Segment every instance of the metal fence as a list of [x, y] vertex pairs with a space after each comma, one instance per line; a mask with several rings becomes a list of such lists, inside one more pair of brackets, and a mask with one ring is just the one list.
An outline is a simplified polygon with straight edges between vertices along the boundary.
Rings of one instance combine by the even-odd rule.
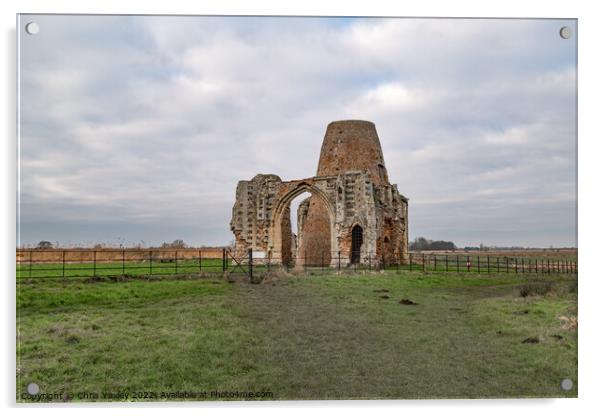
[[[228, 248], [221, 249], [147, 250], [135, 249], [113, 250], [70, 249], [66, 250], [19, 250], [17, 261], [17, 279], [52, 278], [72, 278], [130, 276], [151, 276], [215, 274], [246, 274], [252, 279], [254, 274], [278, 270], [309, 272], [352, 271], [375, 270], [424, 272], [428, 271], [466, 273], [577, 273], [577, 261], [569, 258], [555, 258], [488, 256], [464, 254], [442, 254], [410, 253], [405, 257], [394, 258], [370, 253], [359, 256], [340, 252], [327, 252], [284, 259], [272, 255], [249, 251], [237, 256]], [[357, 261], [351, 262], [351, 257]]]
[[431, 271], [491, 273], [533, 273], [537, 274], [556, 273], [577, 273], [577, 261], [572, 259], [562, 258], [550, 258], [502, 256], [462, 255], [410, 253], [409, 258], [409, 270]]
[[259, 260], [255, 259], [254, 268], [259, 264], [268, 269], [277, 268], [283, 268], [289, 271], [296, 269], [306, 271], [326, 271], [334, 269], [338, 271], [378, 270], [399, 271], [427, 271], [469, 273], [527, 273], [536, 274], [559, 273], [577, 273], [577, 261], [569, 258], [550, 258], [507, 256], [488, 256], [464, 254], [447, 254], [421, 253], [411, 252], [405, 257], [394, 258], [374, 253], [370, 253], [355, 257], [359, 260], [355, 262], [348, 261], [352, 257], [349, 253], [334, 252], [323, 254], [320, 260], [320, 255], [298, 257], [287, 262], [283, 262], [276, 258], [268, 256]]
[[227, 249], [195, 250], [188, 249], [180, 250], [168, 250], [164, 249], [150, 250], [131, 249], [113, 250], [70, 249], [66, 250], [19, 250], [19, 255], [17, 259], [17, 278], [52, 278], [93, 277], [102, 276], [106, 277], [125, 276], [157, 276], [206, 273], [217, 273], [222, 274], [232, 266], [232, 260]]

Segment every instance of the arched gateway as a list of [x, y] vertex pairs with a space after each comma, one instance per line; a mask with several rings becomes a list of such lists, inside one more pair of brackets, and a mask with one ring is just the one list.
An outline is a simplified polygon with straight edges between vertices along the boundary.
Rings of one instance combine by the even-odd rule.
[[[398, 192], [397, 186], [389, 183], [379, 140], [373, 122], [352, 120], [329, 123], [322, 146], [317, 176], [300, 180], [283, 181], [276, 175], [256, 175], [252, 180], [238, 182], [232, 217], [231, 228], [235, 236], [235, 253], [241, 257], [250, 249], [263, 252], [275, 263], [284, 262], [324, 261], [337, 266], [340, 257], [342, 264], [361, 263], [368, 257], [394, 263], [407, 260], [408, 241], [407, 228], [408, 200]], [[293, 199], [306, 191], [312, 195], [301, 203], [298, 214], [299, 236], [292, 232], [290, 220], [290, 204]]]

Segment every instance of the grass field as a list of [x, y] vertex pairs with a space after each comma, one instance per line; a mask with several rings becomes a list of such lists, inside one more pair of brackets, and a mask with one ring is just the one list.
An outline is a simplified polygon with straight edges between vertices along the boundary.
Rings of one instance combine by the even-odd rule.
[[[576, 275], [542, 275], [414, 273], [402, 272], [341, 275], [282, 276], [265, 284], [228, 283], [218, 278], [186, 278], [99, 280], [28, 279], [17, 281], [17, 401], [31, 401], [25, 387], [34, 381], [53, 400], [98, 400], [241, 399], [234, 392], [257, 392], [260, 399], [326, 399], [532, 397], [577, 397]], [[575, 383], [572, 391], [561, 390], [559, 382], [567, 377]], [[413, 301], [415, 305], [398, 303], [402, 299]], [[525, 289], [531, 288], [531, 295], [523, 297]]]

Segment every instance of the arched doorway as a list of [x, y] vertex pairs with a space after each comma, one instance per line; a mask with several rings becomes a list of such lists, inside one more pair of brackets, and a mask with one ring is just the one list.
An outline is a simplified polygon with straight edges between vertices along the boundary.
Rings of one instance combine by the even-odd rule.
[[335, 213], [333, 205], [328, 196], [322, 189], [303, 180], [284, 184], [290, 188], [281, 194], [275, 203], [273, 218], [270, 224], [269, 237], [268, 243], [272, 251], [274, 260], [286, 261], [289, 252], [293, 258], [292, 245], [287, 242], [288, 235], [292, 235], [291, 221], [283, 217], [294, 215], [300, 215], [301, 212], [291, 213], [291, 202], [298, 196], [305, 193], [309, 193], [311, 197], [303, 199], [299, 206], [299, 212], [303, 207], [303, 218], [297, 218], [302, 222], [302, 226], [298, 230], [297, 251], [299, 255], [295, 260], [295, 265], [311, 264], [328, 266], [333, 260], [331, 252], [336, 251], [338, 246], [335, 236], [334, 217]]
[[351, 257], [351, 263], [354, 264], [359, 263], [361, 259], [361, 246], [363, 242], [363, 230], [361, 226], [355, 225], [352, 229], [352, 234]]

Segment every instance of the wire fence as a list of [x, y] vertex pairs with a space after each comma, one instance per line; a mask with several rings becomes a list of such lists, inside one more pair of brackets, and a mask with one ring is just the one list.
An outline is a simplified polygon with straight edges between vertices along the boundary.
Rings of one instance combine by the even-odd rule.
[[388, 256], [366, 253], [323, 252], [283, 259], [268, 253], [250, 251], [237, 255], [228, 248], [215, 249], [153, 250], [127, 249], [121, 250], [19, 250], [17, 260], [17, 279], [54, 278], [81, 278], [127, 276], [147, 276], [192, 275], [238, 273], [246, 274], [252, 279], [254, 274], [279, 270], [309, 272], [350, 272], [380, 270], [391, 271], [469, 273], [524, 273], [539, 274], [562, 273], [577, 273], [577, 260], [569, 258], [542, 258], [456, 254], [410, 253], [406, 256]]

